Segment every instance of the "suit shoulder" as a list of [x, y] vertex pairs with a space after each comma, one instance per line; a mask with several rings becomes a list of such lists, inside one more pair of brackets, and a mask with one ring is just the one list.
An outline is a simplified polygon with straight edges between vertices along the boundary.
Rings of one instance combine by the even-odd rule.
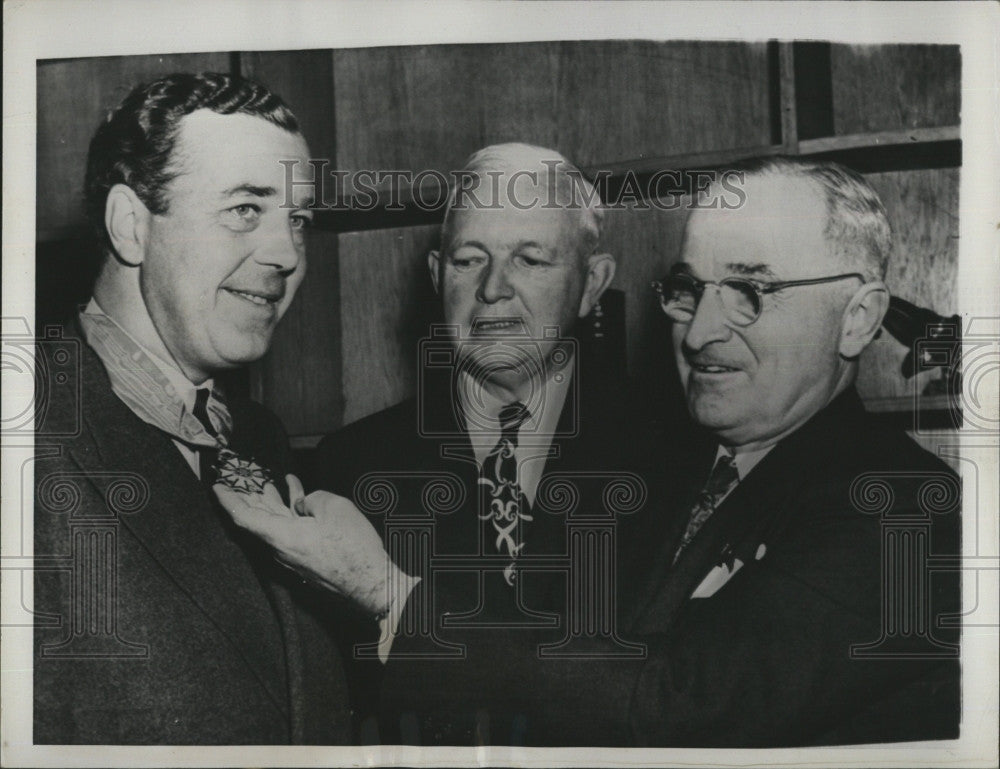
[[279, 417], [264, 405], [247, 398], [235, 398], [228, 402], [229, 409], [235, 423], [250, 429], [276, 434], [283, 437], [286, 433], [284, 426]]
[[379, 442], [384, 439], [398, 440], [402, 435], [417, 432], [417, 414], [414, 400], [410, 399], [389, 408], [363, 418], [326, 435], [319, 443], [317, 450], [320, 455], [343, 446], [357, 447], [360, 443]]
[[358, 475], [385, 462], [388, 455], [406, 455], [407, 451], [419, 451], [419, 447], [410, 446], [416, 439], [418, 422], [415, 400], [408, 400], [350, 424], [325, 436], [316, 448], [314, 485], [320, 488], [342, 491], [351, 486]]
[[855, 450], [858, 463], [867, 465], [873, 470], [924, 472], [942, 472], [955, 475], [954, 471], [939, 457], [935, 455], [922, 446], [902, 428], [886, 422], [885, 418], [875, 415], [869, 415], [869, 429], [855, 436]]

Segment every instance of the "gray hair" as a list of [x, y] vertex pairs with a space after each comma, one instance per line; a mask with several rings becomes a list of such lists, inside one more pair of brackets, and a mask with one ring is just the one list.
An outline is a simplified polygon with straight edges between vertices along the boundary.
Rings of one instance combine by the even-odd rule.
[[868, 281], [884, 280], [892, 247], [893, 236], [884, 205], [872, 186], [858, 173], [837, 163], [782, 156], [753, 159], [732, 169], [744, 173], [746, 177], [760, 177], [776, 175], [788, 178], [802, 178], [813, 184], [826, 200], [827, 220], [824, 235], [833, 248], [832, 256], [847, 267], [863, 274]]
[[539, 186], [548, 186], [549, 196], [542, 207], [551, 208], [557, 205], [569, 210], [580, 210], [581, 240], [584, 248], [591, 253], [597, 246], [601, 237], [605, 212], [603, 204], [595, 187], [572, 162], [557, 151], [523, 143], [502, 143], [488, 146], [473, 153], [456, 174], [456, 183], [450, 193], [441, 230], [442, 247], [446, 247], [452, 211], [456, 207], [458, 196], [463, 192], [462, 181], [471, 179], [480, 180], [490, 174], [508, 176], [518, 173], [531, 175], [533, 181], [537, 178]]

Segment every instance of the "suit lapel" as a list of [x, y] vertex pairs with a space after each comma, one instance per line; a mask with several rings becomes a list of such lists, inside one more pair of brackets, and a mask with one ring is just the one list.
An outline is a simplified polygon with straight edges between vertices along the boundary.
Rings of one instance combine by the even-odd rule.
[[96, 355], [84, 343], [83, 392], [83, 421], [93, 440], [97, 452], [68, 450], [83, 471], [92, 470], [91, 483], [100, 484], [98, 473], [119, 470], [135, 473], [148, 484], [149, 502], [141, 511], [120, 516], [121, 523], [216, 629], [257, 678], [281, 712], [287, 713], [287, 691], [284, 685], [284, 667], [280, 644], [274, 614], [244, 551], [235, 540], [233, 532], [220, 517], [205, 489], [167, 436], [136, 417], [111, 391], [106, 372]]
[[[700, 490], [701, 483], [692, 485], [681, 496], [668, 497], [668, 522], [663, 540], [655, 556], [650, 563], [651, 569], [640, 599], [632, 603], [632, 610], [626, 615], [625, 626], [641, 629], [651, 626], [661, 628], [665, 626], [666, 618], [672, 617], [680, 603], [687, 597], [686, 584], [679, 584], [673, 559], [687, 523], [688, 516]], [[664, 493], [669, 495], [671, 490], [665, 488]], [[700, 534], [707, 534], [704, 527]]]
[[[736, 553], [744, 551], [745, 537], [756, 525], [769, 506], [764, 504], [747, 477], [744, 488], [737, 487], [706, 522], [698, 534], [685, 549], [675, 565], [672, 560], [686, 525], [686, 518], [690, 505], [679, 511], [667, 545], [659, 556], [652, 598], [643, 609], [639, 626], [640, 632], [649, 632], [669, 626], [694, 591], [711, 570], [723, 563], [731, 564]], [[695, 495], [691, 495], [690, 500], [693, 505]]]
[[639, 630], [647, 632], [662, 630], [670, 626], [691, 594], [712, 569], [722, 563], [732, 565], [734, 557], [746, 564], [755, 558], [758, 546], [779, 531], [791, 510], [786, 499], [809, 480], [815, 468], [823, 466], [828, 454], [843, 451], [840, 441], [852, 434], [851, 423], [864, 413], [856, 392], [852, 389], [841, 395], [799, 430], [774, 447], [720, 505], [675, 564], [670, 566], [696, 495], [708, 473], [707, 468], [698, 484], [692, 486], [682, 503], [673, 509], [674, 524], [667, 542], [660, 552], [653, 575], [647, 586], [647, 600], [633, 618]]

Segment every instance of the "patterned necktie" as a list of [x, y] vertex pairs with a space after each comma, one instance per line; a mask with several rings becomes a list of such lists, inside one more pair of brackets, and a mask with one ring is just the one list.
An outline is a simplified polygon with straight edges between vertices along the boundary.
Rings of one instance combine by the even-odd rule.
[[693, 539], [703, 525], [713, 513], [721, 500], [735, 487], [739, 480], [738, 472], [732, 455], [727, 452], [719, 457], [713, 469], [690, 514], [689, 520], [681, 542], [674, 556], [674, 563], [676, 563], [680, 555]]
[[480, 519], [490, 521], [496, 534], [495, 547], [500, 553], [511, 557], [511, 562], [503, 569], [503, 576], [508, 585], [514, 585], [516, 559], [524, 547], [522, 522], [531, 521], [532, 517], [525, 512], [526, 503], [517, 478], [517, 461], [515, 455], [520, 427], [531, 415], [526, 406], [518, 401], [504, 407], [499, 414], [501, 436], [496, 445], [484, 460], [479, 484], [485, 487], [486, 494]]
[[[231, 421], [227, 408], [219, 392], [204, 387], [196, 390], [196, 399], [191, 413], [201, 424], [209, 435], [216, 440], [217, 446], [198, 446], [200, 478], [210, 488], [215, 481], [217, 472], [215, 467], [220, 448], [228, 446]], [[212, 413], [217, 416], [214, 422], [210, 414], [210, 402]]]

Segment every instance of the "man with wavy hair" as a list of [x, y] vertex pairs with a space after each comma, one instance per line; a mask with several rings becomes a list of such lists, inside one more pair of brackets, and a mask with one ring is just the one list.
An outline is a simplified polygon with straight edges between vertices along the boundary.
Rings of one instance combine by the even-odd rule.
[[[99, 127], [91, 143], [86, 174], [86, 211], [104, 246], [92, 300], [66, 328], [65, 338], [78, 341], [82, 404], [78, 414], [69, 402], [52, 402], [46, 425], [59, 451], [41, 453], [35, 466], [36, 646], [34, 673], [34, 739], [36, 743], [161, 744], [339, 743], [348, 735], [342, 663], [324, 624], [332, 618], [322, 595], [308, 592], [252, 538], [239, 532], [218, 506], [210, 484], [259, 485], [270, 476], [282, 489], [291, 454], [280, 422], [259, 405], [224, 392], [215, 377], [263, 356], [304, 275], [308, 200], [300, 196], [291, 209], [284, 204], [284, 159], [304, 166], [309, 154], [295, 117], [279, 98], [254, 82], [225, 74], [176, 74], [136, 88]], [[49, 569], [70, 556], [72, 569]], [[74, 497], [70, 510], [59, 502]]]

